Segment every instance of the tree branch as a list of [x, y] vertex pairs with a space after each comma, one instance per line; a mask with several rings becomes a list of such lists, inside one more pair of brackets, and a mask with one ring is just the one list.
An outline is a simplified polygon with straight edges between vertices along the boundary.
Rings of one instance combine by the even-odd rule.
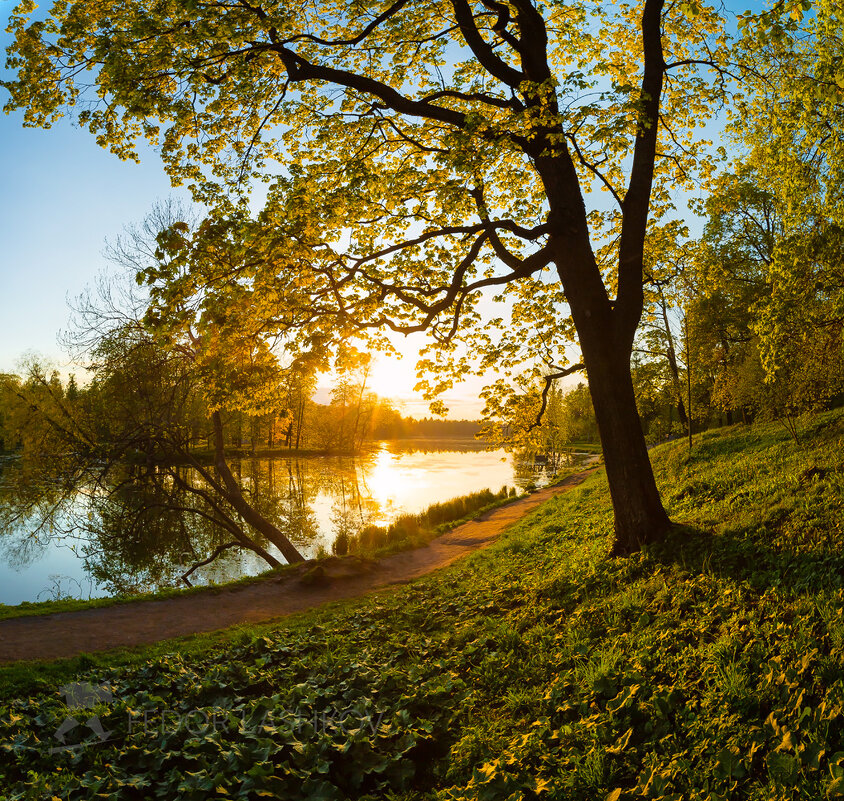
[[618, 290], [614, 311], [618, 321], [616, 330], [624, 339], [624, 347], [631, 345], [642, 312], [643, 300], [642, 274], [644, 245], [652, 186], [659, 124], [659, 110], [663, 85], [664, 65], [661, 35], [661, 16], [664, 0], [646, 0], [642, 15], [642, 40], [644, 55], [644, 72], [640, 94], [640, 106], [630, 179], [623, 203], [623, 215], [619, 245]]
[[452, 0], [452, 5], [460, 31], [466, 43], [480, 63], [492, 76], [513, 89], [517, 89], [527, 76], [512, 67], [497, 56], [493, 49], [482, 37], [476, 25], [471, 9], [467, 0]]
[[381, 100], [389, 108], [399, 113], [442, 122], [462, 129], [466, 123], [465, 113], [419, 100], [414, 100], [400, 93], [383, 82], [346, 70], [311, 63], [293, 51], [282, 45], [267, 45], [266, 49], [271, 50], [279, 55], [291, 81], [296, 82], [312, 80], [323, 81], [359, 91]]
[[185, 582], [189, 588], [194, 586], [189, 579], [190, 575], [199, 568], [211, 563], [221, 555], [225, 551], [235, 547], [238, 547], [242, 544], [236, 541], [233, 541], [217, 547], [207, 559], [197, 562], [181, 576], [181, 580]]
[[620, 208], [623, 208], [623, 200], [604, 174], [598, 170], [597, 166], [587, 160], [581, 151], [577, 142], [574, 134], [567, 134], [566, 136], [572, 143], [579, 162], [596, 177], [601, 181], [611, 194]]
[[530, 431], [542, 424], [542, 418], [547, 408], [548, 394], [554, 381], [585, 369], [585, 365], [581, 362], [548, 375], [544, 376], [544, 384], [541, 395], [541, 405], [535, 420], [527, 430]]
[[[407, 4], [408, 0], [397, 0], [391, 6], [375, 18], [356, 35], [346, 39], [328, 40], [309, 34], [301, 34], [281, 40], [282, 44], [289, 44], [299, 41], [307, 41], [328, 47], [354, 46], [361, 43], [384, 22], [394, 16]], [[254, 7], [242, 1], [242, 5], [260, 17], [266, 20], [266, 15], [260, 7]]]

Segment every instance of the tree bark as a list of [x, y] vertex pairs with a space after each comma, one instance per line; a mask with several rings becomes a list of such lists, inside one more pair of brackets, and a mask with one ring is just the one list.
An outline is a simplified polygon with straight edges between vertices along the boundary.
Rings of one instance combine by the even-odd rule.
[[661, 38], [661, 13], [664, 0], [645, 0], [642, 17], [642, 38], [644, 61], [639, 122], [627, 190], [621, 202], [622, 218], [618, 249], [618, 274], [616, 299], [611, 301], [592, 247], [583, 194], [569, 150], [558, 146], [556, 157], [550, 155], [552, 148], [537, 148], [533, 156], [549, 202], [549, 221], [554, 258], [577, 331], [602, 445], [615, 522], [615, 538], [612, 551], [616, 556], [635, 552], [644, 544], [660, 540], [670, 528], [670, 521], [661, 503], [640, 422], [630, 370], [630, 358], [644, 303], [643, 276], [644, 248], [656, 152], [660, 100], [665, 66]]
[[[549, 197], [560, 200], [552, 206], [552, 212], [558, 210], [558, 227], [555, 233], [555, 260], [577, 331], [602, 447], [615, 520], [615, 538], [612, 549], [614, 556], [636, 552], [644, 544], [660, 540], [670, 528], [670, 521], [661, 503], [640, 422], [630, 370], [630, 362], [635, 334], [643, 310], [644, 298], [641, 280], [637, 284], [628, 278], [626, 293], [613, 303], [609, 298], [595, 261], [581, 198], [577, 205], [565, 191], [566, 175], [555, 176], [549, 169], [546, 180]], [[632, 256], [625, 269], [631, 270]], [[557, 181], [562, 188], [555, 192]]]
[[254, 529], [263, 535], [278, 548], [288, 563], [303, 562], [304, 558], [286, 536], [247, 502], [243, 496], [239, 486], [225, 461], [222, 423], [219, 411], [211, 413], [215, 439], [215, 468], [226, 489], [226, 497], [241, 517]]
[[682, 390], [677, 362], [673, 336], [671, 330], [668, 318], [665, 300], [660, 289], [660, 304], [667, 342], [667, 349], [666, 354], [672, 378], [675, 394], [679, 419], [684, 428], [688, 427], [688, 419], [682, 397]]
[[670, 520], [662, 505], [654, 477], [637, 409], [630, 369], [631, 347], [625, 347], [613, 334], [612, 320], [601, 320], [598, 316], [582, 321], [578, 331], [601, 442], [614, 514], [615, 537], [612, 549], [613, 555], [625, 555], [639, 550], [642, 545], [660, 540], [670, 528]]

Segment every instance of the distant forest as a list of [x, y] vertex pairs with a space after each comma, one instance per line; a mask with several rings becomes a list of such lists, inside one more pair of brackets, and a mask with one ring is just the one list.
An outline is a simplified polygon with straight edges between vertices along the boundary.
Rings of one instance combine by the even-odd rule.
[[[212, 411], [195, 385], [170, 364], [158, 363], [147, 353], [143, 361], [137, 357], [146, 348], [138, 348], [122, 358], [115, 376], [100, 368], [87, 386], [80, 387], [73, 376], [63, 383], [57, 371], [33, 362], [24, 376], [0, 374], [0, 452], [30, 448], [50, 452], [44, 440], [59, 437], [58, 449], [86, 450], [95, 441], [125, 454], [138, 452], [170, 457], [213, 448]], [[413, 438], [446, 439], [475, 437], [482, 427], [478, 421], [404, 417], [390, 402], [366, 390], [366, 376], [352, 372], [340, 376], [327, 405], [314, 402], [315, 375], [285, 374], [275, 388], [274, 401], [257, 414], [235, 409], [220, 415], [222, 442], [227, 451], [296, 450], [353, 453], [369, 441]], [[122, 376], [131, 365], [133, 380], [128, 386]]]
[[412, 417], [402, 417], [395, 409], [391, 415], [387, 410], [383, 410], [372, 430], [371, 437], [376, 440], [385, 439], [430, 438], [446, 439], [461, 438], [473, 438], [481, 431], [481, 425], [479, 421], [466, 420], [444, 420], [427, 417], [420, 419], [416, 419]]

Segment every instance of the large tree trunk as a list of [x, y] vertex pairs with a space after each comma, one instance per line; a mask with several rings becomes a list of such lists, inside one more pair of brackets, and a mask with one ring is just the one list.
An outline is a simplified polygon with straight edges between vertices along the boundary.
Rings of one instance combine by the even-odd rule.
[[641, 282], [628, 288], [624, 304], [610, 301], [597, 269], [589, 269], [595, 262], [584, 226], [579, 237], [573, 235], [559, 250], [557, 261], [577, 332], [600, 437], [614, 514], [615, 537], [612, 552], [616, 556], [638, 551], [644, 544], [660, 540], [670, 528], [670, 521], [663, 507], [656, 485], [638, 412], [630, 369], [630, 361], [635, 334], [643, 309], [643, 295]]
[[630, 361], [635, 334], [643, 308], [642, 281], [628, 283], [623, 302], [611, 302], [594, 262], [594, 258], [584, 224], [579, 236], [572, 236], [558, 251], [557, 262], [577, 332], [600, 437], [614, 514], [615, 537], [612, 554], [623, 555], [638, 551], [642, 545], [662, 539], [671, 525], [657, 489], [638, 412], [630, 369]]
[[637, 409], [629, 364], [630, 352], [613, 346], [611, 334], [605, 331], [596, 346], [589, 347], [581, 340], [593, 404], [602, 445], [608, 483], [614, 511], [615, 537], [612, 551], [614, 555], [628, 554], [640, 549], [642, 545], [660, 540], [670, 527], [670, 521], [662, 505], [655, 481]]
[[303, 562], [304, 558], [286, 536], [247, 502], [243, 496], [238, 483], [232, 474], [225, 460], [222, 423], [220, 413], [216, 411], [211, 414], [215, 438], [215, 468], [226, 489], [226, 497], [241, 517], [254, 529], [263, 535], [278, 548], [288, 563]]
[[630, 371], [630, 355], [643, 308], [643, 258], [658, 134], [659, 107], [665, 66], [661, 40], [661, 14], [664, 0], [645, 0], [642, 15], [642, 40], [644, 61], [639, 122], [627, 190], [620, 202], [622, 212], [615, 300], [611, 301], [591, 244], [589, 224], [578, 175], [568, 149], [539, 143], [533, 152], [535, 165], [542, 178], [549, 204], [550, 245], [577, 331], [602, 445], [615, 520], [614, 555], [636, 552], [643, 544], [662, 539], [671, 524], [659, 497], [638, 414]]

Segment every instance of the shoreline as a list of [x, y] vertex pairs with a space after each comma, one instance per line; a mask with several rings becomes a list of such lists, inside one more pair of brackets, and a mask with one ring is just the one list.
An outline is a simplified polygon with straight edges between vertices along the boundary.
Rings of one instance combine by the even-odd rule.
[[593, 468], [568, 475], [556, 483], [480, 514], [476, 519], [458, 525], [423, 546], [373, 559], [358, 556], [338, 557], [291, 566], [252, 582], [183, 591], [179, 597], [140, 599], [80, 610], [22, 616], [0, 620], [0, 663], [67, 658], [87, 653], [152, 644], [164, 640], [211, 632], [241, 624], [257, 623], [313, 609], [329, 602], [360, 597], [379, 589], [406, 583], [445, 566], [470, 553], [489, 546], [507, 528], [551, 498], [573, 489], [595, 472]]

